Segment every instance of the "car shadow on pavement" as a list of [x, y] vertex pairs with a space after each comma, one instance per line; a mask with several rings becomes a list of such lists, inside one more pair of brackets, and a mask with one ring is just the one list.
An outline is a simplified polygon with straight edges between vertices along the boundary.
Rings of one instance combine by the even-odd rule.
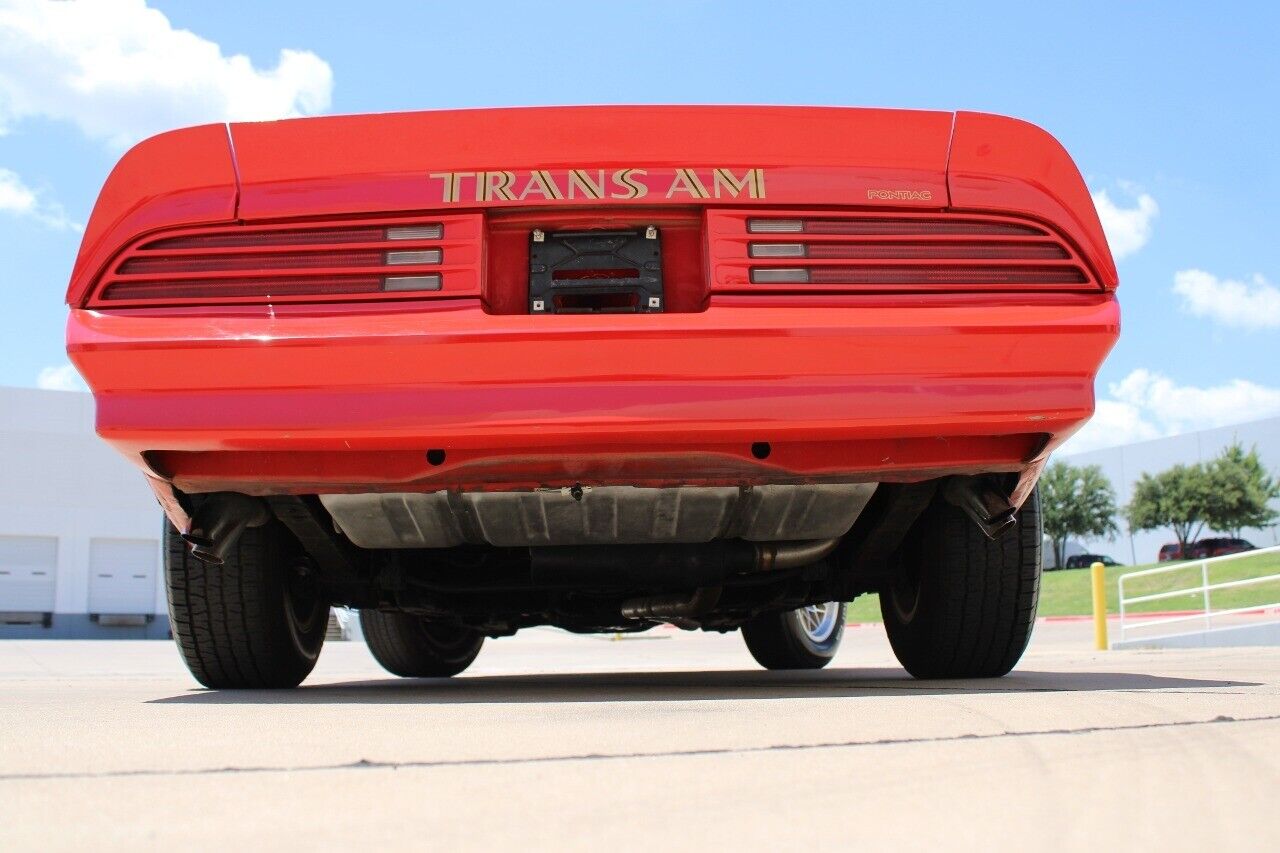
[[745, 700], [790, 698], [879, 697], [901, 695], [945, 695], [1120, 691], [1196, 691], [1212, 688], [1244, 688], [1261, 686], [1256, 682], [1184, 678], [1120, 672], [1055, 672], [1017, 671], [1003, 678], [975, 680], [913, 680], [901, 669], [836, 668], [804, 672], [718, 671], [620, 672], [461, 676], [453, 679], [383, 679], [305, 684], [296, 690], [195, 690], [179, 695], [149, 701], [161, 704], [371, 704], [570, 703]]

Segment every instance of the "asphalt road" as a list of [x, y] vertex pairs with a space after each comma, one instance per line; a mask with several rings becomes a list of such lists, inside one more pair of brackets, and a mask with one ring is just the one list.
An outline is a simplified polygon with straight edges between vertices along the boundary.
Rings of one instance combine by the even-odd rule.
[[896, 667], [879, 627], [852, 628], [833, 668], [818, 673], [776, 674], [756, 670], [737, 637], [663, 632], [617, 642], [538, 630], [489, 644], [468, 676], [446, 682], [397, 680], [384, 675], [358, 643], [332, 643], [303, 689], [289, 692], [214, 693], [196, 689], [167, 642], [0, 642], [0, 849], [388, 849], [636, 849], [799, 848], [1274, 849], [1280, 818], [1280, 649], [1091, 652], [1088, 624], [1039, 625], [1033, 646], [1014, 675], [991, 682], [917, 682]]

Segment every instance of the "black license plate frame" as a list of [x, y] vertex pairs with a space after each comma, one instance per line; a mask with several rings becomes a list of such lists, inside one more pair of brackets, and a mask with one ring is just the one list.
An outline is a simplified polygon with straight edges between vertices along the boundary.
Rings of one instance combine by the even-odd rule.
[[529, 312], [533, 314], [602, 313], [662, 313], [666, 304], [663, 285], [661, 235], [654, 225], [634, 229], [554, 232], [534, 228], [529, 237]]

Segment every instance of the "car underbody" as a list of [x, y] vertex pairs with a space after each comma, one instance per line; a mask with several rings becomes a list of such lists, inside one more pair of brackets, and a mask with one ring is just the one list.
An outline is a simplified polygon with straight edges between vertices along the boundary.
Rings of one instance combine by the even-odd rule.
[[957, 506], [987, 537], [998, 538], [1013, 525], [1015, 510], [1008, 497], [1014, 476], [934, 479], [912, 484], [859, 484], [777, 487], [640, 489], [633, 487], [574, 488], [517, 493], [283, 496], [257, 498], [229, 493], [188, 497], [194, 523], [184, 537], [199, 557], [216, 564], [224, 560], [245, 528], [271, 524], [285, 528], [302, 546], [292, 570], [308, 577], [328, 604], [405, 612], [463, 625], [495, 637], [542, 624], [577, 632], [631, 632], [667, 624], [728, 632], [761, 613], [840, 601], [886, 588], [901, 568], [898, 551], [922, 512], [935, 500]]

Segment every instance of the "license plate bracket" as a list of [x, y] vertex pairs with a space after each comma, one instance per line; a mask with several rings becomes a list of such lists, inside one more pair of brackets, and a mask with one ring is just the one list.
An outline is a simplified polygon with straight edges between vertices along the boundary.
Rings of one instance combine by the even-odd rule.
[[537, 228], [530, 233], [529, 312], [536, 314], [578, 313], [661, 313], [665, 308], [660, 234], [655, 226], [626, 230], [547, 232]]

